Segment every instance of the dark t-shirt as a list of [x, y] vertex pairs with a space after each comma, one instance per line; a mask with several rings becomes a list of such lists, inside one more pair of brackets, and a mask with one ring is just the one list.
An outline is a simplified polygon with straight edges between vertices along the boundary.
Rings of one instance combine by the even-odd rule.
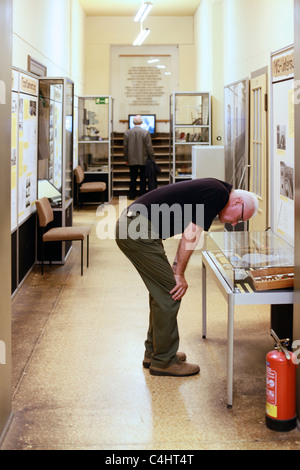
[[183, 232], [190, 222], [202, 227], [205, 231], [208, 231], [214, 219], [218, 214], [227, 204], [232, 185], [222, 181], [212, 178], [202, 178], [183, 182], [179, 182], [156, 189], [145, 194], [138, 198], [130, 207], [130, 211], [139, 213], [147, 217], [151, 222], [160, 238], [165, 239]]

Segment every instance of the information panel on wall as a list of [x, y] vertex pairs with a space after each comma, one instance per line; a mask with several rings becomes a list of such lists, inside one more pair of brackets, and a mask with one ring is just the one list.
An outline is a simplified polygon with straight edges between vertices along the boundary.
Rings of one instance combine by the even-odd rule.
[[294, 162], [295, 155], [294, 148], [294, 54], [293, 47], [271, 54], [272, 92], [272, 127], [271, 131], [272, 135], [271, 151], [272, 201], [272, 231], [292, 245], [294, 245]]
[[139, 46], [137, 50], [136, 46], [128, 47], [114, 46], [111, 52], [111, 93], [118, 104], [114, 110], [114, 131], [119, 132], [123, 132], [128, 128], [127, 121], [129, 115], [140, 114], [155, 114], [157, 122], [159, 122], [159, 128], [157, 132], [169, 132], [169, 94], [178, 88], [178, 47], [174, 46]]
[[38, 93], [38, 80], [24, 73], [13, 70], [12, 113], [11, 161], [11, 230], [14, 230], [35, 211], [35, 203], [37, 196], [37, 145]]

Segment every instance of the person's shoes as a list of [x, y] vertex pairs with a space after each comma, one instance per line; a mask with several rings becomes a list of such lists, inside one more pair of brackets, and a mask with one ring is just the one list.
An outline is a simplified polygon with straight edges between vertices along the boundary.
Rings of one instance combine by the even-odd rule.
[[161, 376], [166, 376], [181, 377], [192, 376], [197, 374], [201, 371], [199, 366], [195, 364], [191, 364], [184, 362], [182, 362], [178, 361], [178, 362], [166, 368], [160, 368], [150, 365], [149, 371], [150, 370], [150, 375]]
[[[178, 357], [178, 361], [181, 362], [182, 362], [186, 361], [187, 357], [185, 353], [179, 352], [177, 352], [176, 355]], [[143, 363], [143, 367], [145, 368], [149, 368], [151, 364], [151, 359], [146, 357], [144, 357]]]

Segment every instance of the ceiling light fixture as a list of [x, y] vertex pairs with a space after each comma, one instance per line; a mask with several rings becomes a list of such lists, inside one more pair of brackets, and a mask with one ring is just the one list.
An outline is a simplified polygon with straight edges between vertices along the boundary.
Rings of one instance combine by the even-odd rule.
[[150, 12], [153, 6], [152, 2], [146, 1], [147, 2], [143, 2], [134, 19], [135, 22], [143, 22]]
[[134, 46], [140, 46], [145, 40], [148, 36], [150, 32], [150, 29], [148, 28], [144, 29], [141, 29], [140, 33], [139, 34], [133, 43]]

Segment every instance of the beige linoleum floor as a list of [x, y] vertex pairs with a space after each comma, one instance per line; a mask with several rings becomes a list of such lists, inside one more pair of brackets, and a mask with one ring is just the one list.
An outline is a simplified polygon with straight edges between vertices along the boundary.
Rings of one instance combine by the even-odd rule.
[[[201, 368], [200, 375], [188, 378], [153, 377], [141, 366], [148, 318], [148, 295], [137, 273], [111, 239], [101, 240], [96, 236], [97, 223], [101, 220], [94, 206], [74, 213], [74, 225], [93, 224], [90, 246], [90, 267], [80, 276], [80, 247], [76, 243], [65, 266], [47, 266], [45, 276], [41, 276], [39, 266], [34, 269], [13, 300], [13, 420], [2, 445], [1, 450], [80, 450], [227, 450], [300, 449], [300, 434], [298, 429], [288, 433], [279, 433], [268, 430], [265, 425], [265, 355], [274, 346], [269, 334], [270, 324], [269, 307], [236, 307], [235, 326], [234, 406], [231, 411], [226, 406], [226, 303], [212, 279], [208, 279], [208, 338], [204, 341], [201, 336], [201, 252], [193, 253], [186, 275], [190, 287], [182, 303], [179, 316], [181, 340], [180, 349], [186, 353], [189, 361], [199, 363]], [[179, 241], [167, 240], [164, 245], [171, 260]], [[112, 219], [117, 208], [114, 200], [109, 212]]]

